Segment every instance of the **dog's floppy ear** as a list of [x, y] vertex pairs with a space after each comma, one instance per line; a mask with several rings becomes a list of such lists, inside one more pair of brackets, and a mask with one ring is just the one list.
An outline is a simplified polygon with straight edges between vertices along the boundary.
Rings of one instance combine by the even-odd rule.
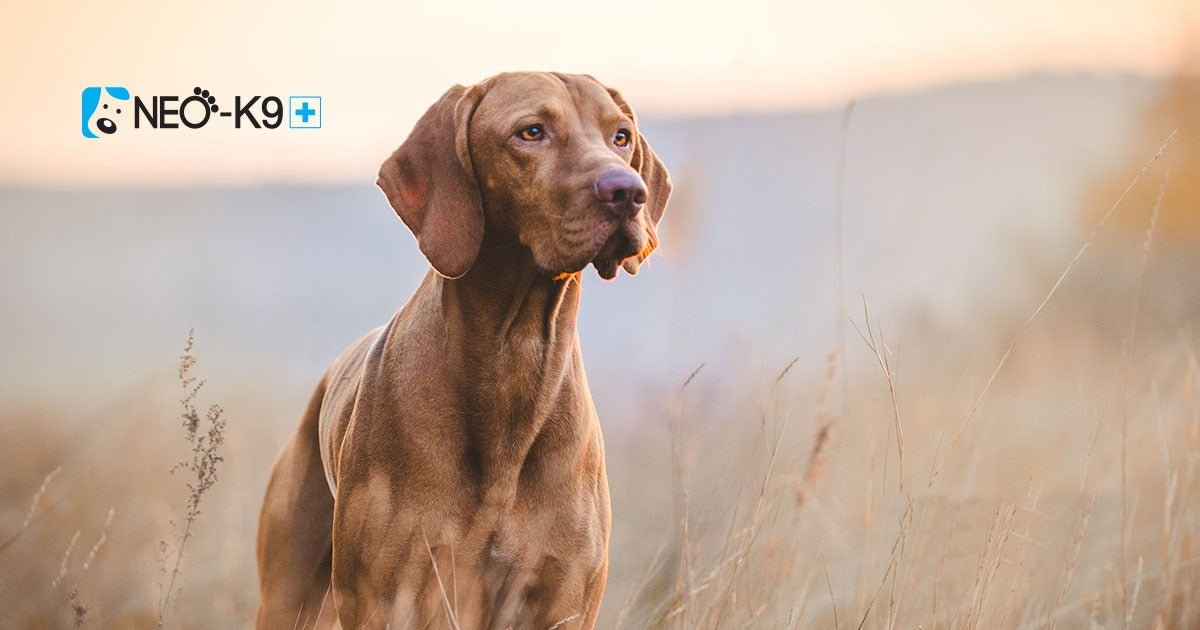
[[484, 230], [483, 207], [469, 152], [468, 131], [470, 120], [482, 96], [482, 90], [476, 87], [469, 89], [457, 84], [445, 93], [419, 120], [405, 141], [382, 165], [376, 182], [397, 214], [415, 235], [420, 249], [437, 272], [449, 278], [460, 278], [471, 268], [480, 251]]
[[631, 162], [631, 166], [638, 171], [647, 187], [647, 199], [645, 203], [645, 214], [647, 218], [648, 244], [639, 254], [624, 261], [623, 266], [629, 274], [636, 274], [640, 265], [658, 245], [656, 228], [663, 215], [672, 190], [672, 184], [666, 168], [660, 159], [651, 148], [648, 142], [637, 126], [637, 118], [632, 109], [616, 89], [605, 87], [609, 94], [622, 111], [634, 121], [636, 142]]

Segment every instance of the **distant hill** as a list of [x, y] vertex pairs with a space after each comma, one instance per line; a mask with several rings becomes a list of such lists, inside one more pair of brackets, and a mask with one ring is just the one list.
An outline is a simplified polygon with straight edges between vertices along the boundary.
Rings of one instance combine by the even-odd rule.
[[[406, 300], [426, 268], [413, 241], [364, 172], [362, 185], [316, 188], [273, 186], [234, 189], [86, 190], [0, 189], [0, 389], [0, 402], [94, 392], [148, 369], [170, 367], [189, 325], [197, 328], [210, 379], [239, 376], [269, 377], [282, 386], [307, 389], [337, 352], [365, 330], [385, 320]], [[1038, 76], [1002, 82], [955, 85], [919, 93], [865, 98], [854, 109], [847, 140], [843, 257], [845, 295], [855, 315], [864, 294], [884, 323], [899, 326], [915, 314], [946, 326], [955, 326], [1004, 292], [1024, 290], [1019, 271], [1030, 251], [1068, 257], [1075, 244], [1081, 185], [1121, 156], [1140, 114], [1162, 84], [1136, 77]], [[634, 377], [678, 379], [702, 360], [717, 368], [745, 359], [767, 362], [832, 350], [838, 315], [835, 287], [834, 198], [842, 110], [643, 121], [644, 130], [677, 179], [677, 197], [663, 225], [661, 254], [637, 277], [606, 283], [587, 272], [580, 331], [592, 381], [619, 385]]]

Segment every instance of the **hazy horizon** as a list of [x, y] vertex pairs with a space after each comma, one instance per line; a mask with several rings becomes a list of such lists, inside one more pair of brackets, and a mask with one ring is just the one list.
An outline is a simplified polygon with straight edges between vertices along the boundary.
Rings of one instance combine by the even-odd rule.
[[[647, 132], [653, 140], [654, 129], [659, 122], [694, 123], [741, 119], [758, 121], [791, 116], [821, 115], [842, 112], [850, 104], [878, 103], [883, 104], [936, 95], [957, 90], [1008, 86], [1032, 83], [1093, 81], [1106, 82], [1132, 82], [1155, 86], [1165, 86], [1176, 76], [1171, 69], [1160, 74], [1130, 71], [1053, 70], [1030, 70], [1009, 76], [979, 77], [879, 90], [841, 101], [826, 103], [803, 103], [741, 108], [729, 111], [664, 113], [651, 111], [640, 115]], [[213, 179], [202, 174], [190, 179], [158, 179], [151, 177], [134, 177], [112, 181], [95, 181], [86, 178], [77, 180], [14, 179], [7, 173], [0, 171], [0, 189], [15, 191], [44, 191], [233, 190], [249, 190], [279, 188], [325, 188], [373, 186], [378, 164], [395, 148], [389, 146], [376, 155], [363, 157], [356, 172], [338, 171], [341, 177], [311, 178], [279, 175], [274, 177], [242, 179]], [[391, 142], [397, 146], [409, 131], [405, 127]], [[417, 121], [415, 114], [410, 124]]]
[[[882, 94], [906, 94], [965, 81], [1003, 81], [1033, 73], [1166, 76], [1190, 63], [1200, 12], [1186, 0], [1120, 1], [1083, 8], [1072, 2], [1021, 0], [984, 8], [943, 0], [921, 0], [900, 5], [806, 4], [758, 0], [729, 5], [621, 0], [596, 11], [584, 5], [548, 5], [542, 0], [496, 5], [469, 1], [359, 4], [349, 7], [273, 2], [250, 5], [220, 0], [182, 20], [174, 8], [120, 0], [99, 5], [54, 2], [27, 4], [6, 0], [6, 19], [0, 27], [1, 110], [0, 180], [48, 185], [145, 184], [356, 181], [398, 143], [424, 109], [452, 84], [475, 82], [502, 70], [535, 69], [590, 73], [621, 91], [641, 114], [657, 117], [809, 109]], [[96, 85], [124, 85], [136, 95], [188, 95], [195, 86], [211, 91], [225, 109], [237, 95], [320, 95], [324, 104], [321, 130], [237, 130], [214, 122], [195, 130], [125, 131], [98, 139], [84, 139], [79, 130], [81, 89]]]
[[[410, 235], [374, 186], [372, 171], [355, 183], [61, 189], [0, 186], [4, 284], [13, 298], [0, 313], [13, 326], [0, 330], [1, 343], [27, 360], [8, 366], [0, 395], [40, 387], [104, 387], [103, 383], [54, 382], [52, 374], [93, 374], [101, 364], [123, 376], [137, 373], [192, 324], [227, 369], [284, 359], [285, 371], [305, 388], [346, 343], [399, 309], [428, 267]], [[1158, 80], [1073, 75], [951, 85], [912, 94], [864, 99], [856, 105], [846, 142], [845, 274], [848, 298], [864, 295], [888, 318], [930, 317], [950, 328], [979, 313], [980, 282], [1018, 288], [1025, 280], [1004, 261], [1013, 245], [1059, 251], [1076, 237], [1078, 196], [1089, 177], [1122, 152], [1142, 108], [1163, 88]], [[833, 199], [842, 107], [764, 114], [643, 119], [642, 127], [676, 180], [676, 194], [662, 227], [662, 247], [643, 274], [606, 284], [587, 270], [581, 328], [594, 379], [603, 380], [621, 374], [620, 363], [633, 363], [641, 373], [663, 377], [705, 360], [710, 347], [685, 343], [696, 336], [732, 347], [745, 344], [769, 355], [828, 352], [838, 318], [835, 308], [811, 309], [799, 296], [834, 305]], [[645, 336], [632, 337], [606, 325], [631, 304], [642, 304]], [[51, 357], [64, 357], [83, 343], [94, 349], [65, 366]], [[705, 251], [741, 251], [734, 265]], [[58, 321], [53, 335], [30, 333]], [[297, 334], [310, 340], [302, 350], [291, 345]], [[125, 304], [140, 304], [140, 314], [130, 319]], [[903, 242], [889, 237], [899, 230], [910, 234]], [[791, 279], [782, 286], [772, 277], [782, 273]]]

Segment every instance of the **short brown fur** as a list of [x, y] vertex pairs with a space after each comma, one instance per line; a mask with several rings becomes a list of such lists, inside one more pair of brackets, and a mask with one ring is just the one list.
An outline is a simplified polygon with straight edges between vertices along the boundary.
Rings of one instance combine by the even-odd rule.
[[[618, 93], [585, 76], [542, 73], [505, 73], [470, 87], [452, 87], [419, 121], [407, 140], [381, 167], [378, 184], [433, 266], [415, 293], [389, 323], [360, 339], [330, 367], [314, 394], [302, 422], [275, 464], [262, 510], [257, 549], [262, 599], [257, 622], [259, 628], [340, 627], [587, 628], [594, 626], [606, 578], [610, 511], [601, 432], [584, 373], [576, 326], [582, 269], [591, 263], [607, 279], [621, 267], [633, 274], [657, 244], [656, 228], [671, 190], [667, 173], [636, 127], [633, 112]], [[646, 201], [617, 215], [596, 200], [597, 174], [614, 168], [635, 171], [645, 185]], [[545, 128], [542, 142], [526, 142], [519, 132], [535, 122]], [[626, 147], [612, 141], [622, 128], [633, 133]]]

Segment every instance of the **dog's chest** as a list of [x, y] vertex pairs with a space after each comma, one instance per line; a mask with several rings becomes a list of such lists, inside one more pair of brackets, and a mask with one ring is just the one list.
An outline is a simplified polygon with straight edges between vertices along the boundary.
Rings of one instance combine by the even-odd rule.
[[527, 397], [533, 394], [537, 384], [548, 366], [547, 343], [539, 334], [519, 332], [508, 336], [495, 357], [494, 376], [497, 394], [502, 397]]
[[604, 517], [598, 505], [600, 497], [586, 496], [542, 498], [535, 493], [528, 493], [521, 501], [496, 510], [482, 509], [473, 528], [484, 542], [479, 556], [483, 565], [505, 569], [514, 568], [537, 571], [545, 567], [549, 558], [586, 566], [601, 562], [606, 536]]

